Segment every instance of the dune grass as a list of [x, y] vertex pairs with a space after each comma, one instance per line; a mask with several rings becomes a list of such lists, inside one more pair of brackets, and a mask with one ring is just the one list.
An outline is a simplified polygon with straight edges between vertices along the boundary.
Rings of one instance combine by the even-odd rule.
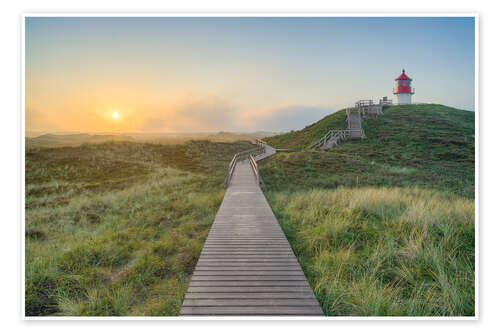
[[474, 222], [475, 166], [474, 113], [434, 104], [395, 106], [386, 109], [380, 117], [362, 120], [367, 139], [345, 142], [327, 152], [308, 150], [308, 146], [321, 138], [331, 128], [346, 128], [345, 111], [341, 110], [301, 130], [264, 139], [276, 148], [293, 148], [296, 152], [280, 153], [268, 158], [259, 165], [265, 185], [265, 194], [288, 238], [326, 315], [394, 316], [474, 316], [475, 294]]
[[[395, 106], [385, 109], [383, 115], [376, 118], [362, 120], [367, 139], [357, 141], [347, 141], [327, 152], [314, 151], [306, 149], [290, 153], [277, 154], [262, 163], [261, 170], [267, 185], [274, 190], [291, 190], [318, 188], [334, 188], [338, 186], [413, 186], [429, 187], [454, 193], [461, 196], [474, 198], [475, 166], [474, 118], [474, 113], [439, 105], [417, 105]], [[308, 146], [332, 128], [345, 128], [345, 111], [339, 111], [299, 131], [284, 134], [265, 139], [268, 143], [276, 147], [300, 149]]]
[[414, 188], [350, 188], [340, 187], [333, 190], [318, 189], [294, 193], [268, 191], [266, 195], [285, 232], [326, 315], [362, 316], [474, 316], [474, 201], [441, 192]]
[[224, 195], [222, 188], [226, 167], [234, 153], [251, 147], [250, 142], [228, 143], [214, 143], [203, 141], [174, 146], [128, 143], [109, 143], [66, 148], [28, 150], [26, 156], [26, 219], [25, 308], [27, 316], [59, 315], [66, 316], [158, 316], [178, 314], [193, 270], [214, 217]]

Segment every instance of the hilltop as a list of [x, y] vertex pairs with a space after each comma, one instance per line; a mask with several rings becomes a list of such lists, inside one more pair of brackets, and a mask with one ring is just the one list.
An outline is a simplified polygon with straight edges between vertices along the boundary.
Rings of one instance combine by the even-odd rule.
[[337, 112], [301, 130], [265, 138], [268, 143], [277, 148], [292, 148], [295, 152], [275, 154], [259, 164], [265, 187], [265, 194], [299, 261], [310, 284], [326, 315], [366, 316], [472, 316], [475, 312], [475, 236], [474, 203], [475, 160], [474, 113], [434, 104], [396, 106], [388, 107], [380, 117], [362, 120], [367, 139], [355, 141], [346, 141], [326, 152], [306, 149], [331, 129], [346, 129], [345, 110]]
[[[368, 138], [372, 140], [383, 137], [398, 141], [404, 132], [409, 131], [417, 136], [418, 141], [422, 141], [425, 136], [429, 136], [430, 140], [437, 137], [446, 136], [454, 136], [447, 141], [460, 144], [464, 141], [464, 136], [474, 138], [474, 112], [457, 109], [437, 104], [418, 104], [416, 105], [406, 105], [392, 106], [384, 109], [384, 115], [374, 119], [363, 119], [363, 126]], [[342, 109], [298, 131], [294, 131], [264, 138], [268, 143], [278, 148], [305, 148], [321, 138], [329, 129], [343, 129], [347, 127], [346, 116], [346, 110]], [[412, 137], [407, 137], [405, 141], [414, 141]]]
[[345, 110], [340, 110], [301, 130], [265, 138], [270, 145], [277, 148], [289, 148], [301, 151], [285, 154], [279, 154], [263, 163], [262, 172], [267, 184], [274, 188], [299, 185], [304, 187], [317, 186], [329, 189], [340, 185], [349, 186], [372, 185], [377, 186], [423, 186], [445, 190], [469, 197], [474, 197], [474, 163], [475, 159], [474, 112], [466, 111], [435, 104], [413, 105], [393, 106], [384, 110], [384, 114], [377, 118], [363, 119], [363, 125], [367, 138], [359, 141], [347, 141], [327, 152], [314, 151], [305, 149], [318, 140], [330, 129], [343, 129], [347, 127]]

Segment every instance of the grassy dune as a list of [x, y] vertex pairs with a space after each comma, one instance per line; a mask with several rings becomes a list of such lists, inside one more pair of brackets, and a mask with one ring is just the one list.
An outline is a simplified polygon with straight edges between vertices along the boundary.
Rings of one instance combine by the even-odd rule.
[[388, 315], [441, 316], [474, 315], [474, 167], [474, 113], [437, 105], [390, 106], [381, 117], [362, 121], [368, 139], [346, 142], [328, 152], [321, 152], [304, 149], [317, 140], [330, 128], [346, 128], [345, 111], [340, 111], [302, 130], [264, 139], [274, 147], [299, 149], [295, 152], [277, 154], [261, 163], [260, 169], [265, 185], [265, 193], [297, 256], [326, 314], [333, 315]]
[[[440, 105], [420, 105], [394, 106], [384, 110], [384, 115], [374, 119], [363, 120], [363, 127], [368, 138], [360, 141], [348, 141], [336, 147], [327, 153], [308, 150], [276, 155], [264, 162], [261, 169], [267, 184], [274, 190], [291, 190], [317, 188], [334, 188], [338, 186], [418, 186], [429, 187], [474, 198], [474, 172], [475, 160], [474, 129], [474, 113], [455, 109]], [[298, 149], [309, 145], [317, 140], [331, 128], [345, 128], [345, 111], [339, 111], [300, 131], [285, 134], [265, 139], [273, 146]]]
[[52, 315], [95, 316], [142, 315], [153, 316], [178, 314], [191, 275], [214, 217], [224, 195], [221, 185], [224, 179], [227, 165], [234, 153], [249, 148], [251, 143], [243, 142], [230, 144], [201, 141], [175, 146], [129, 143], [110, 143], [51, 149], [27, 149], [26, 159], [26, 315], [31, 316]]
[[474, 314], [474, 201], [435, 191], [406, 188], [349, 188], [340, 187], [335, 190], [313, 190], [295, 193], [268, 192], [268, 198], [326, 315], [363, 316], [469, 316]]

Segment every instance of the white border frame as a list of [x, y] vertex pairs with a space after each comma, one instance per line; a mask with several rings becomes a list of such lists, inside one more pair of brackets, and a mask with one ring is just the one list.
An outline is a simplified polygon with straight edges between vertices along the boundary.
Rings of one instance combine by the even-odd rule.
[[[21, 78], [21, 116], [21, 136], [20, 141], [21, 155], [20, 199], [21, 219], [20, 227], [21, 247], [21, 294], [20, 307], [21, 319], [27, 321], [50, 321], [54, 320], [71, 321], [75, 320], [90, 321], [112, 320], [155, 321], [192, 321], [207, 320], [211, 321], [238, 320], [266, 320], [270, 321], [283, 320], [331, 321], [344, 320], [379, 321], [403, 321], [407, 320], [426, 321], [452, 321], [456, 320], [475, 321], [479, 320], [479, 233], [479, 144], [480, 140], [479, 119], [479, 13], [355, 13], [318, 12], [314, 11], [308, 12], [259, 11], [247, 12], [188, 12], [143, 13], [95, 12], [88, 11], [79, 13], [71, 12], [26, 12], [22, 14], [20, 22], [21, 28], [20, 44], [21, 52], [20, 72]], [[177, 316], [165, 317], [130, 316], [110, 317], [86, 317], [70, 316], [58, 317], [54, 316], [38, 317], [26, 316], [25, 311], [25, 177], [25, 127], [26, 115], [25, 94], [26, 90], [25, 81], [25, 32], [26, 20], [31, 17], [166, 17], [292, 17], [391, 17], [467, 17], [474, 18], [475, 34], [475, 103], [474, 107], [475, 117], [475, 316], [434, 317], [426, 316], [419, 317], [405, 316], [390, 317], [378, 316], [328, 316], [320, 317], [286, 316], [199, 316], [187, 317]]]

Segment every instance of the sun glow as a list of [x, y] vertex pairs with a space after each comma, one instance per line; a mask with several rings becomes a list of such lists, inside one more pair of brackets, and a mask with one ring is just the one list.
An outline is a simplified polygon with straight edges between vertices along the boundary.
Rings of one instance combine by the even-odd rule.
[[119, 117], [119, 114], [116, 112], [113, 113], [113, 118], [116, 119], [120, 118]]

